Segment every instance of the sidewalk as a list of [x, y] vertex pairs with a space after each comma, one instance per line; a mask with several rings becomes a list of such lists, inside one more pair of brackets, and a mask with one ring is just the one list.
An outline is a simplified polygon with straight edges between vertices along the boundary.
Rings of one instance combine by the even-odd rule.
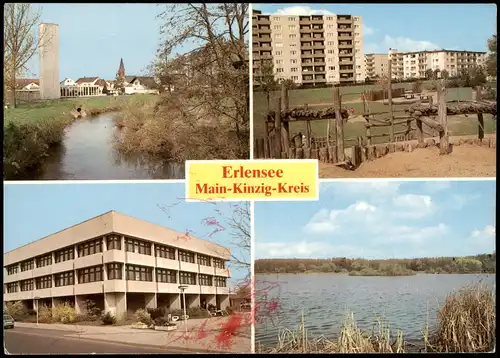
[[183, 322], [179, 323], [176, 331], [168, 331], [142, 330], [134, 329], [130, 326], [89, 326], [74, 324], [39, 324], [38, 326], [34, 323], [16, 322], [16, 327], [32, 328], [68, 331], [67, 337], [80, 338], [121, 343], [178, 348], [200, 352], [235, 353], [250, 353], [251, 349], [250, 317], [234, 315], [229, 317], [221, 317], [206, 319], [191, 319], [187, 321], [187, 333]]

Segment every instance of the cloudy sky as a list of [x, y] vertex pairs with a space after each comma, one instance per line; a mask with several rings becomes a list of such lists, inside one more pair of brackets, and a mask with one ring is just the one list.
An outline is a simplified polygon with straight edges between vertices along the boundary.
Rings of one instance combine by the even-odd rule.
[[331, 257], [370, 258], [401, 258], [472, 255], [492, 252], [495, 248], [495, 180], [482, 181], [412, 181], [406, 182], [386, 181], [330, 182], [321, 184], [319, 201], [303, 202], [255, 202], [255, 245], [256, 258], [327, 258]]
[[[46, 184], [4, 184], [4, 252], [6, 252], [112, 210], [175, 230], [182, 234], [186, 233], [230, 248], [233, 254], [243, 261], [250, 262], [249, 254], [242, 251], [235, 242], [227, 223], [233, 214], [235, 204], [228, 203], [184, 202], [185, 190], [183, 183], [141, 183], [108, 184], [104, 183], [94, 184], [76, 184], [68, 183]], [[248, 271], [230, 265], [233, 283], [245, 278]], [[213, 224], [220, 223], [220, 227]]]
[[448, 49], [479, 51], [487, 51], [487, 39], [496, 33], [496, 5], [492, 4], [309, 4], [305, 5], [289, 4], [254, 4], [253, 8], [268, 14], [291, 14], [295, 15], [322, 14], [348, 14], [362, 16], [364, 28], [364, 53], [387, 53], [388, 48], [395, 48], [402, 51], [434, 50], [443, 48]]

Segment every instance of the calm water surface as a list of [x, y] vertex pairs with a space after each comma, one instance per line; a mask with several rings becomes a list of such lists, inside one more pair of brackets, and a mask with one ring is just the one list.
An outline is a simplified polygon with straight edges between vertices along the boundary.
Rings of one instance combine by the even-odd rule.
[[184, 179], [184, 164], [168, 163], [160, 159], [143, 156], [133, 156], [120, 154], [113, 146], [114, 138], [119, 134], [119, 130], [115, 127], [112, 113], [106, 113], [95, 117], [76, 120], [66, 130], [63, 143], [52, 151], [38, 171], [32, 174], [33, 179], [46, 180], [97, 180], [150, 179]]
[[421, 275], [402, 277], [358, 277], [334, 274], [313, 274], [275, 275], [256, 275], [257, 303], [257, 318], [255, 341], [265, 346], [276, 345], [279, 328], [297, 329], [303, 312], [307, 331], [314, 335], [324, 335], [330, 337], [336, 337], [347, 312], [353, 312], [359, 329], [370, 331], [377, 318], [384, 318], [395, 332], [398, 328], [404, 331], [406, 341], [421, 341], [422, 332], [427, 320], [432, 328], [436, 320], [436, 310], [439, 304], [443, 304], [445, 296], [467, 284], [481, 281], [493, 287], [495, 283], [495, 275]]

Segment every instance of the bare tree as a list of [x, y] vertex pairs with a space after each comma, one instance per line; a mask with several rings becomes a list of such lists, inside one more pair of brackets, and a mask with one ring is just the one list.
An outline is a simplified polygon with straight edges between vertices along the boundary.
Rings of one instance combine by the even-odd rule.
[[36, 26], [40, 19], [40, 12], [34, 10], [32, 4], [16, 3], [9, 3], [4, 5], [4, 65], [5, 87], [11, 93], [12, 99], [12, 105], [16, 107], [16, 78], [27, 71], [27, 64], [37, 52], [42, 39], [35, 36]]
[[[172, 101], [171, 96], [164, 104], [165, 110], [172, 112], [173, 102], [182, 103], [182, 107], [174, 109], [183, 113], [183, 122], [189, 121], [192, 127], [207, 125], [207, 119], [210, 118], [212, 127], [218, 129], [221, 135], [231, 132], [235, 134], [240, 148], [238, 157], [248, 158], [249, 152], [248, 138], [249, 134], [249, 71], [247, 63], [248, 53], [246, 38], [248, 31], [248, 3], [200, 4], [185, 3], [183, 4], [168, 4], [158, 17], [164, 22], [161, 28], [162, 42], [158, 49], [158, 57], [153, 66], [156, 77], [168, 79], [174, 72], [178, 80], [182, 75], [183, 81], [177, 82], [174, 96], [184, 99]], [[173, 57], [175, 51], [184, 46], [195, 47], [191, 52], [168, 61], [166, 57]]]

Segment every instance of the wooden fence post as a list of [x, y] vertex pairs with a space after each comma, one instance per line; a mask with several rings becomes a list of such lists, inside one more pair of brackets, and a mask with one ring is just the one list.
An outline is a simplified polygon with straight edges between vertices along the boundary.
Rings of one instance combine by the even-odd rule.
[[275, 122], [274, 149], [274, 157], [275, 159], [279, 159], [281, 158], [282, 146], [281, 140], [282, 135], [281, 114], [281, 99], [279, 96], [277, 99], [276, 97], [275, 113], [274, 118]]
[[333, 98], [334, 105], [335, 109], [336, 135], [336, 141], [337, 161], [345, 161], [344, 145], [343, 124], [343, 120], [341, 111], [341, 107], [340, 92], [339, 87], [334, 87]]
[[[289, 151], [290, 145], [289, 126], [289, 122], [287, 121], [283, 121], [282, 124], [282, 136], [283, 142], [282, 151], [288, 153]], [[289, 108], [289, 94], [284, 82], [282, 82], [281, 85], [281, 109], [287, 111]]]
[[443, 129], [439, 132], [440, 140], [440, 154], [449, 154], [449, 141], [447, 123], [447, 116], [446, 95], [446, 91], [445, 87], [444, 80], [441, 80], [438, 85], [437, 97], [438, 99], [438, 114], [439, 122]]
[[394, 123], [393, 112], [392, 90], [392, 62], [391, 58], [389, 58], [388, 63], [388, 92], [389, 114], [389, 119], [390, 125], [389, 130], [390, 142], [394, 142], [394, 126], [393, 121]]
[[[482, 112], [477, 114], [478, 122], [478, 137], [481, 142], [484, 138], [484, 121]], [[478, 86], [476, 88], [476, 101], [480, 101], [481, 99], [481, 88], [482, 87]]]

